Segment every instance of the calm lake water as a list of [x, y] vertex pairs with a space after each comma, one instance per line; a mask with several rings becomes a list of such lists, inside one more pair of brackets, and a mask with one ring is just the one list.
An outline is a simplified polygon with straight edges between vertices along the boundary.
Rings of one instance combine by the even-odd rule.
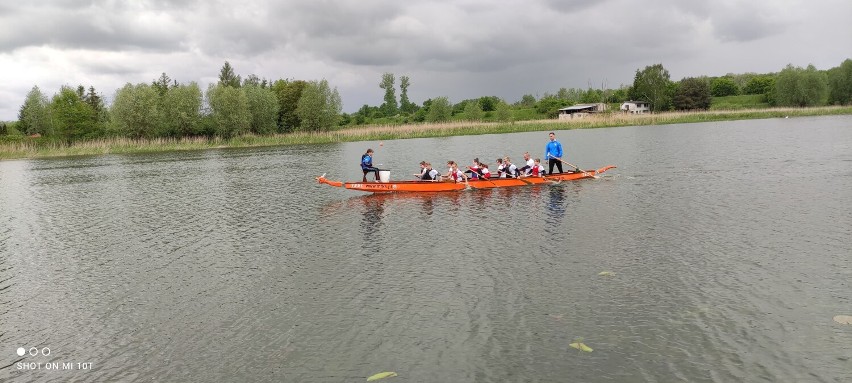
[[[543, 155], [548, 132], [378, 142], [0, 162], [0, 381], [357, 382], [385, 370], [400, 374], [387, 382], [754, 382], [852, 382], [852, 326], [833, 322], [833, 316], [852, 314], [852, 115], [556, 132], [571, 162], [589, 168], [618, 165], [599, 179], [534, 187], [439, 194], [374, 196], [315, 184], [314, 177], [326, 172], [329, 179], [357, 180], [360, 155], [369, 147], [376, 149], [376, 160], [398, 180], [417, 171], [420, 159], [442, 165], [450, 158], [467, 165], [475, 155], [491, 162], [499, 156]], [[579, 338], [595, 351], [587, 354], [568, 346]]]

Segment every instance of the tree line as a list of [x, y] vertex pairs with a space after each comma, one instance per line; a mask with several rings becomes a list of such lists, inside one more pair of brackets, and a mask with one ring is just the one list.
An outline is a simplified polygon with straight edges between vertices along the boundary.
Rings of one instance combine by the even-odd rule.
[[454, 104], [446, 96], [428, 99], [420, 106], [410, 102], [407, 96], [410, 80], [405, 75], [401, 77], [399, 104], [396, 100], [394, 84], [395, 76], [391, 73], [384, 73], [379, 87], [385, 91], [383, 104], [379, 106], [364, 105], [355, 113], [342, 115], [341, 123], [349, 125], [384, 123], [438, 122], [454, 120], [482, 121], [506, 121], [556, 117], [559, 109], [576, 104], [599, 103], [618, 104], [631, 100], [649, 102], [652, 112], [680, 110], [703, 110], [710, 109], [712, 98], [743, 95], [757, 96], [765, 105], [802, 107], [828, 105], [852, 105], [852, 60], [848, 59], [836, 67], [821, 72], [811, 65], [805, 68], [789, 65], [777, 73], [760, 73], [732, 74], [716, 77], [691, 77], [676, 81], [671, 80], [668, 70], [661, 64], [654, 64], [637, 70], [632, 84], [615, 89], [597, 88], [561, 88], [555, 93], [546, 93], [538, 98], [530, 94], [523, 95], [519, 101], [510, 104], [496, 96], [486, 96], [474, 99], [466, 99]]
[[648, 66], [636, 72], [633, 85], [626, 91], [629, 98], [649, 102], [652, 111], [709, 109], [712, 97], [721, 97], [743, 95], [759, 95], [765, 103], [774, 106], [806, 107], [828, 105], [852, 105], [852, 60], [847, 59], [838, 66], [825, 71], [817, 70], [812, 64], [804, 68], [788, 65], [778, 73], [729, 75], [718, 77], [695, 77], [685, 78], [677, 82], [671, 81], [668, 71], [660, 64]]
[[312, 81], [285, 79], [270, 81], [251, 74], [245, 80], [235, 73], [229, 62], [225, 62], [219, 73], [219, 82], [212, 84], [203, 92], [196, 82], [181, 84], [164, 73], [150, 83], [128, 84], [117, 90], [112, 104], [107, 108], [93, 87], [73, 89], [64, 85], [50, 100], [36, 85], [28, 94], [20, 109], [16, 129], [21, 133], [56, 137], [70, 141], [108, 136], [124, 136], [136, 138], [207, 136], [231, 137], [248, 133], [261, 134], [283, 133], [295, 131], [321, 131], [336, 126], [341, 115], [341, 100], [336, 88], [331, 88], [326, 80]]
[[804, 68], [788, 65], [777, 73], [730, 74], [718, 77], [690, 77], [672, 82], [668, 70], [660, 63], [636, 70], [633, 83], [616, 89], [566, 88], [537, 97], [527, 93], [511, 105], [497, 96], [485, 96], [453, 103], [445, 96], [430, 98], [417, 105], [408, 98], [411, 79], [404, 75], [399, 77], [398, 98], [395, 73], [383, 73], [377, 86], [384, 91], [383, 103], [378, 106], [364, 105], [352, 114], [343, 113], [340, 95], [326, 80], [312, 81], [282, 79], [271, 81], [251, 74], [243, 80], [226, 61], [219, 73], [219, 81], [202, 91], [196, 82], [180, 83], [164, 74], [150, 83], [128, 84], [116, 91], [112, 104], [107, 107], [94, 87], [63, 87], [50, 99], [37, 87], [32, 88], [21, 107], [15, 129], [27, 135], [37, 134], [71, 140], [111, 136], [124, 136], [138, 138], [200, 136], [230, 137], [250, 133], [261, 135], [299, 131], [323, 131], [340, 126], [385, 123], [440, 122], [455, 120], [484, 121], [508, 121], [555, 117], [560, 108], [582, 103], [604, 103], [617, 104], [628, 100], [647, 101], [653, 112], [676, 110], [700, 110], [710, 108], [712, 97], [755, 95], [768, 105], [798, 107], [852, 104], [852, 60], [847, 59], [837, 67], [818, 71], [812, 64]]

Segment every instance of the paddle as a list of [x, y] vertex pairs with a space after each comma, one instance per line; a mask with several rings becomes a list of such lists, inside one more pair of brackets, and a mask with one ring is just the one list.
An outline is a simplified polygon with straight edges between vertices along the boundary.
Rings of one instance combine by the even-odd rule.
[[595, 174], [594, 175], [594, 171], [589, 171], [580, 169], [579, 167], [561, 159], [561, 158], [550, 156], [552, 155], [548, 154], [548, 157], [556, 159], [559, 161], [572, 167], [577, 171], [587, 173], [593, 173], [592, 177], [598, 179], [596, 178], [600, 178]]
[[551, 158], [556, 159], [561, 162], [572, 167], [577, 171], [583, 172], [587, 172], [585, 170], [581, 170], [579, 167], [561, 159], [562, 158], [555, 157], [551, 155], [548, 152], [548, 157]]
[[[491, 180], [490, 178], [485, 178], [481, 176], [476, 180], [484, 181], [490, 183], [494, 188], [498, 187], [498, 185], [492, 181]], [[475, 186], [474, 188], [476, 188]]]

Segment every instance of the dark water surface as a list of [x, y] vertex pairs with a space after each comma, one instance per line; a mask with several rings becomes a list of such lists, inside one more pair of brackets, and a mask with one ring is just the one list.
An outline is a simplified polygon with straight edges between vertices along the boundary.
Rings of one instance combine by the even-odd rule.
[[[852, 116], [621, 128], [557, 132], [570, 161], [584, 167], [619, 166], [600, 179], [535, 187], [428, 195], [375, 196], [317, 185], [312, 178], [327, 171], [329, 179], [359, 179], [358, 160], [368, 145], [377, 149], [376, 158], [397, 180], [415, 171], [421, 158], [442, 165], [448, 158], [466, 164], [476, 155], [491, 162], [498, 156], [542, 155], [547, 132], [394, 141], [330, 145], [0, 162], [0, 381], [357, 382], [384, 370], [400, 374], [388, 382], [754, 382], [852, 382], [852, 326], [835, 323], [832, 316], [852, 314]], [[595, 351], [587, 354], [568, 346], [579, 338]], [[19, 347], [50, 355], [16, 355]]]

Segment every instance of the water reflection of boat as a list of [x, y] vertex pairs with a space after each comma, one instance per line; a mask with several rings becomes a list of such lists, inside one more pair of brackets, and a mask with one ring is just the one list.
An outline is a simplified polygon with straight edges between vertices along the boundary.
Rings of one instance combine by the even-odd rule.
[[585, 171], [561, 173], [539, 177], [509, 178], [499, 178], [471, 180], [467, 183], [461, 183], [450, 181], [401, 181], [379, 182], [352, 182], [334, 181], [326, 179], [324, 175], [316, 178], [319, 183], [348, 189], [376, 193], [425, 192], [437, 192], [460, 191], [468, 188], [475, 189], [489, 189], [522, 186], [580, 180], [594, 177], [616, 166], [609, 165], [593, 171]]

